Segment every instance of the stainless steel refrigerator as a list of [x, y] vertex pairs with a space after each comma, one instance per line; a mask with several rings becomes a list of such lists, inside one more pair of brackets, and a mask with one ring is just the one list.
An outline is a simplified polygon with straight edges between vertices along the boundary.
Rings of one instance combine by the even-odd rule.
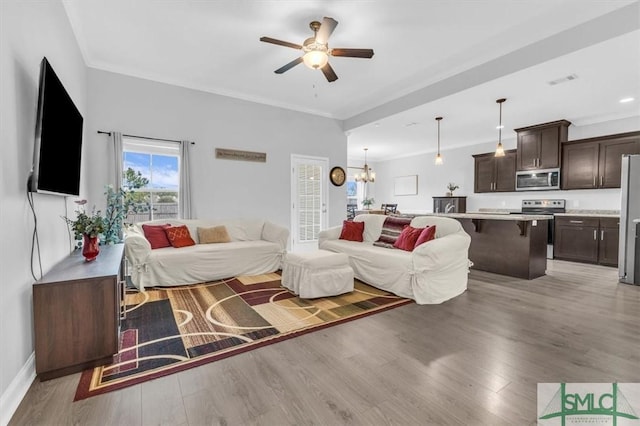
[[640, 284], [640, 237], [638, 236], [640, 232], [640, 155], [626, 155], [622, 157], [621, 190], [620, 234], [619, 247], [619, 272], [620, 282], [631, 284]]

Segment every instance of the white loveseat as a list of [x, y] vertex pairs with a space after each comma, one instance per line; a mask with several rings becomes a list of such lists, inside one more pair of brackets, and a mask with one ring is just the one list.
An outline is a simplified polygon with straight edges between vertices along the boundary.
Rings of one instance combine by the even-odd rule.
[[[288, 229], [264, 220], [255, 219], [209, 220], [186, 219], [180, 220], [168, 220], [164, 219], [138, 223], [127, 229], [124, 242], [126, 255], [133, 284], [142, 291], [147, 287], [164, 287], [198, 283], [243, 275], [255, 275], [273, 272], [281, 269], [286, 250], [289, 233]], [[173, 226], [186, 225], [196, 245], [178, 248], [170, 247], [153, 249], [144, 235], [142, 224], [157, 225], [169, 224]], [[232, 242], [199, 244], [197, 227], [207, 228], [224, 225]]]
[[319, 236], [319, 249], [348, 254], [356, 278], [371, 285], [403, 297], [411, 298], [419, 304], [439, 304], [464, 292], [467, 286], [469, 267], [468, 251], [471, 239], [456, 219], [432, 216], [417, 216], [411, 220], [410, 225], [417, 228], [423, 228], [429, 225], [436, 225], [436, 238], [415, 248], [412, 252], [375, 246], [372, 244], [380, 237], [386, 215], [364, 214], [355, 217], [353, 221], [365, 223], [364, 227], [363, 242], [340, 240], [341, 226], [331, 228], [321, 232]]

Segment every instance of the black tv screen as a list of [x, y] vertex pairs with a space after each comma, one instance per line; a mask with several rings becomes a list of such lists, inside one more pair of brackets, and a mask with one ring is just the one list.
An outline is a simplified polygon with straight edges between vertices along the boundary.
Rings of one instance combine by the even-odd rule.
[[83, 118], [45, 56], [41, 62], [38, 101], [33, 168], [30, 183], [30, 190], [34, 192], [54, 194], [66, 196], [78, 196], [80, 192], [80, 183], [83, 128]]

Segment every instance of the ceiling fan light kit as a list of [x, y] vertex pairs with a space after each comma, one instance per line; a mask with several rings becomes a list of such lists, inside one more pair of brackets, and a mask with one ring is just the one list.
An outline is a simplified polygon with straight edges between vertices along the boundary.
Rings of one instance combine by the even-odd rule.
[[304, 50], [307, 52], [303, 55], [303, 61], [308, 68], [314, 69], [318, 69], [324, 67], [328, 62], [328, 56], [326, 47], [320, 46], [316, 46], [309, 48], [305, 46]]
[[308, 67], [312, 69], [320, 69], [323, 73], [328, 81], [332, 82], [338, 79], [337, 75], [329, 63], [329, 56], [363, 58], [371, 58], [374, 54], [373, 49], [361, 49], [339, 48], [330, 49], [328, 45], [328, 40], [339, 22], [329, 17], [324, 17], [322, 23], [318, 21], [312, 21], [309, 25], [314, 32], [314, 36], [306, 39], [302, 45], [284, 41], [268, 37], [261, 37], [260, 41], [288, 47], [302, 51], [304, 55], [273, 71], [277, 74], [282, 74], [302, 62]]

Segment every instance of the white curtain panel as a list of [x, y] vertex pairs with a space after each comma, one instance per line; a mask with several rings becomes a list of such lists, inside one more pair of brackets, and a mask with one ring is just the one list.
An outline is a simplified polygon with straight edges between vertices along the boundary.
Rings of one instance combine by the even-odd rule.
[[123, 148], [122, 133], [113, 131], [109, 134], [111, 139], [113, 148], [115, 172], [114, 179], [114, 188], [116, 192], [120, 190], [122, 182], [123, 172]]
[[191, 197], [190, 174], [189, 147], [195, 143], [184, 140], [180, 142], [181, 159], [180, 176], [180, 186], [179, 209], [179, 217], [183, 219], [191, 219]]

